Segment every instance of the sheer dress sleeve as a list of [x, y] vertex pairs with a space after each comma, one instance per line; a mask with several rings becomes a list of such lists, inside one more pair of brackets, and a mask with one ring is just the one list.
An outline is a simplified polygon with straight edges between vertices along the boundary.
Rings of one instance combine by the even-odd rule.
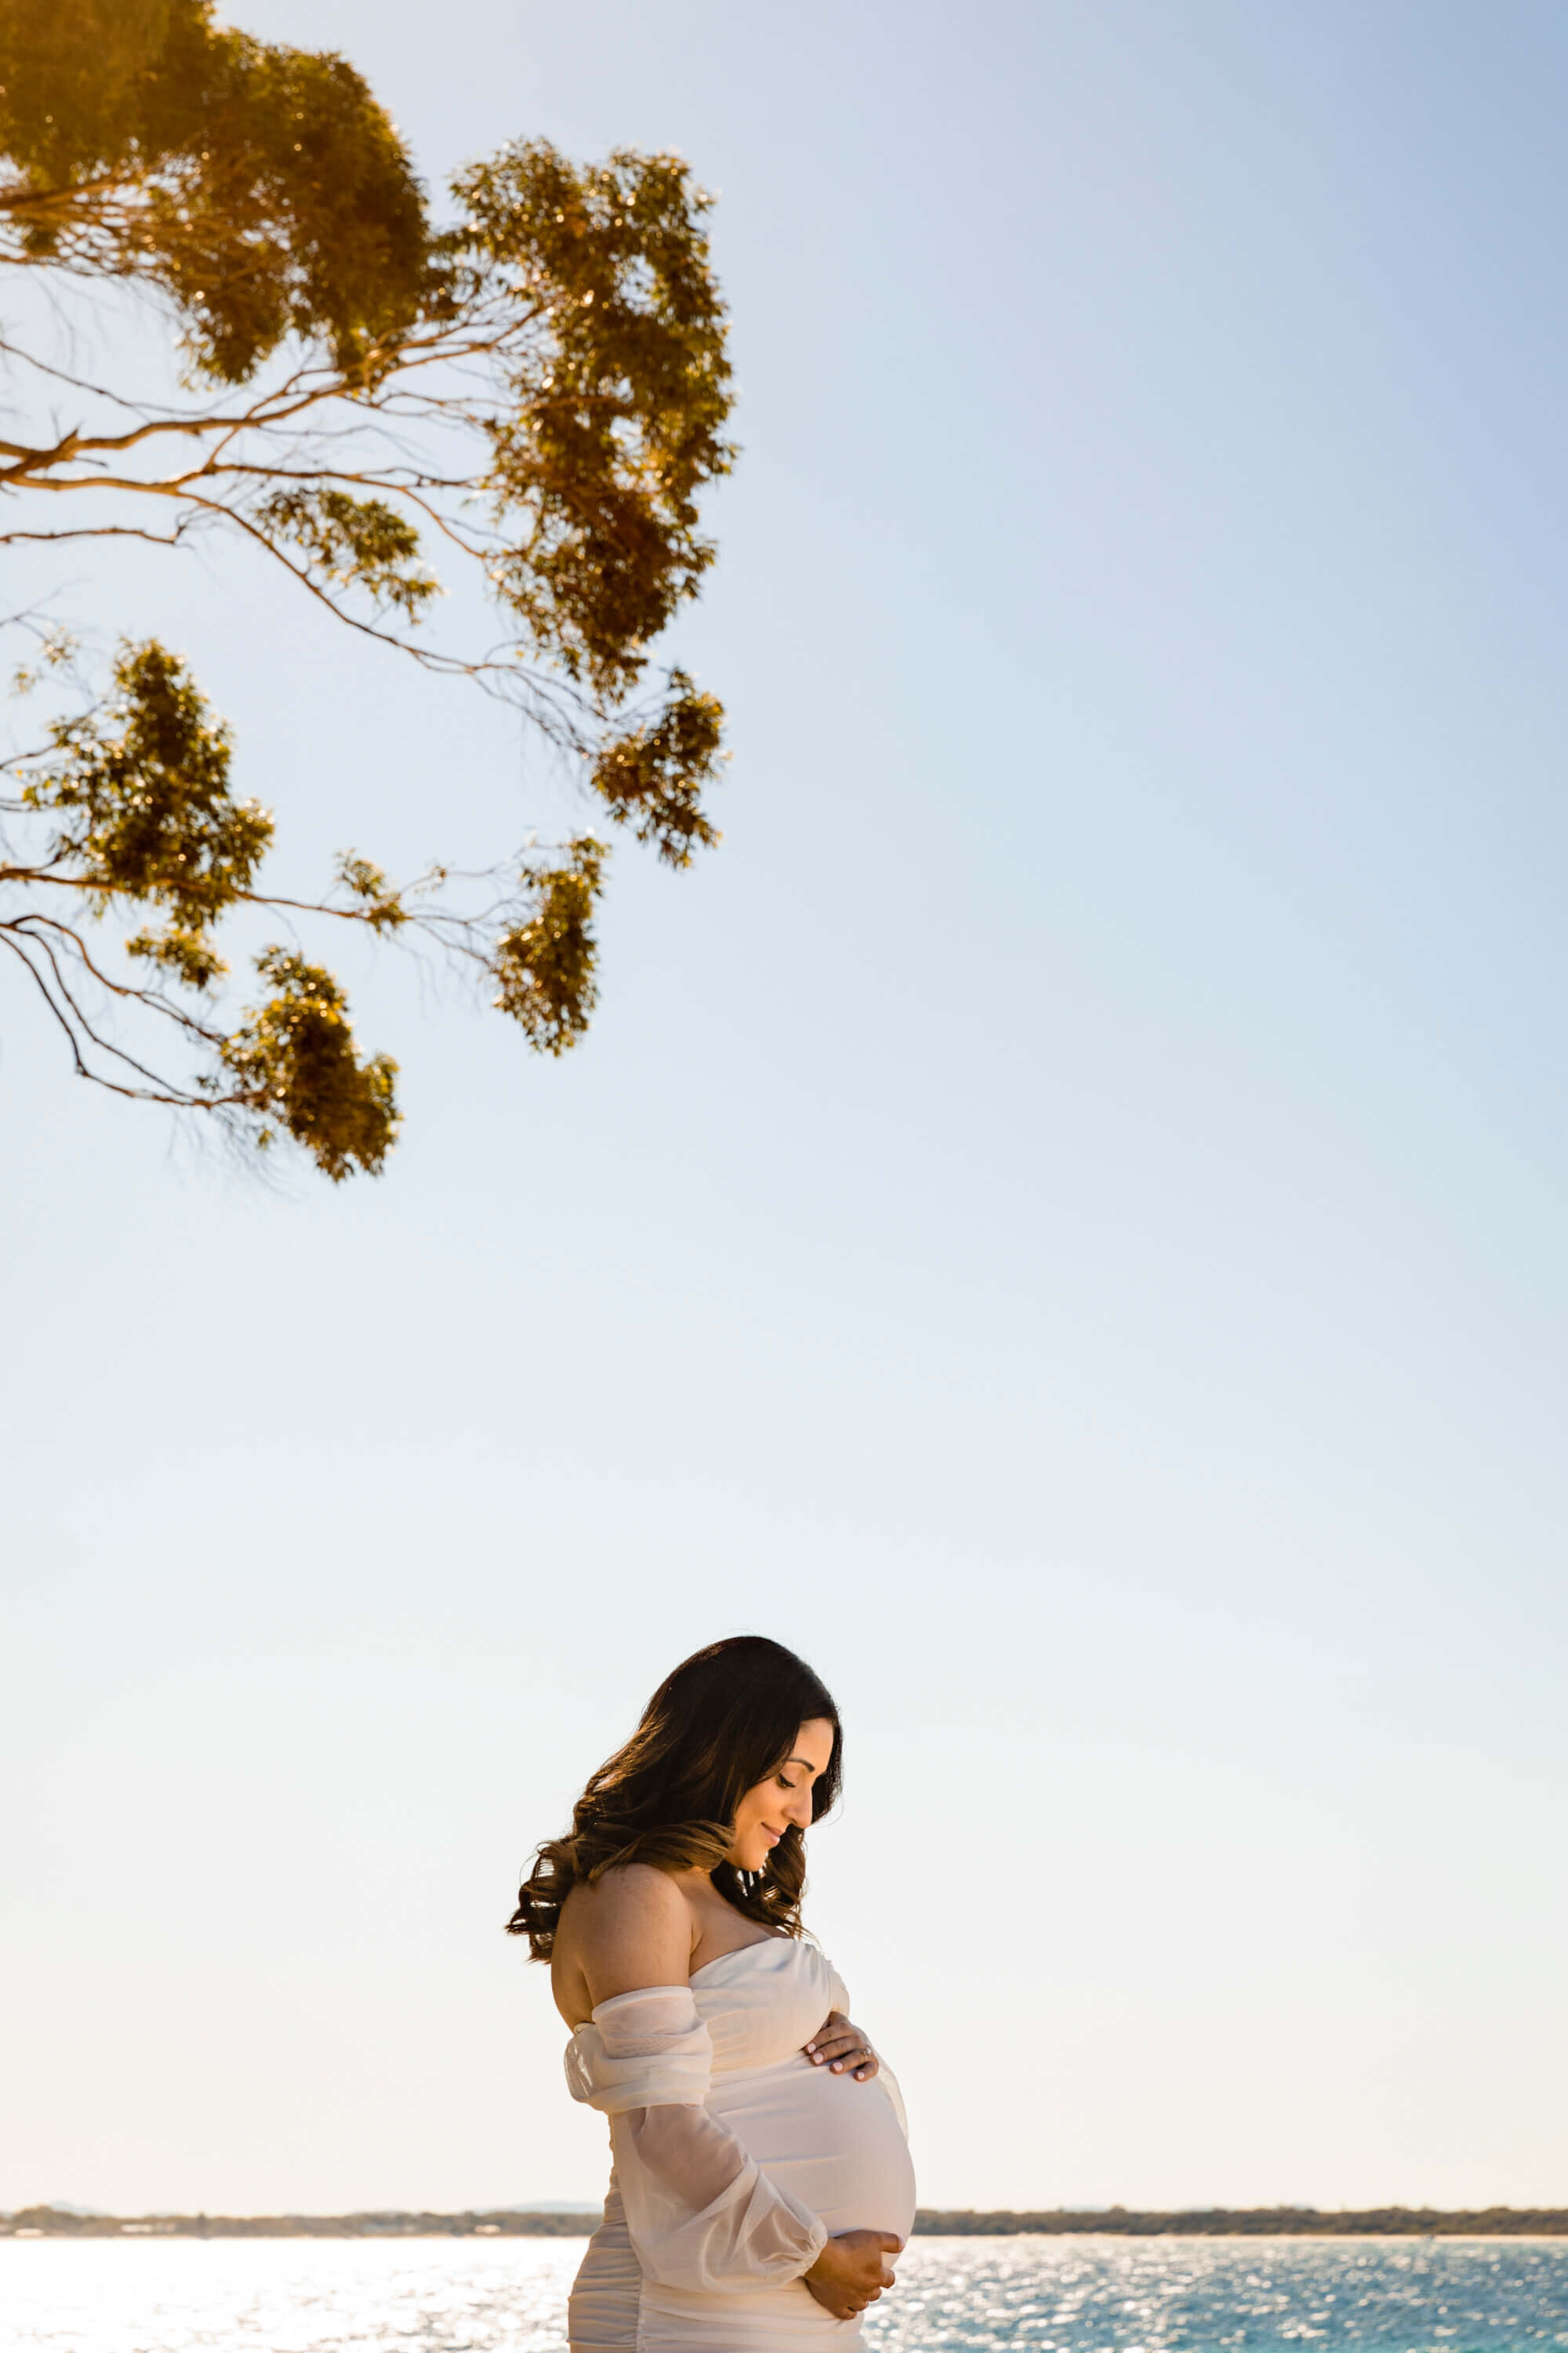
[[600, 2004], [567, 2046], [566, 2073], [573, 2096], [606, 2115], [629, 2234], [644, 2274], [670, 2288], [704, 2291], [776, 2286], [797, 2278], [814, 2263], [827, 2237], [825, 2223], [768, 2179], [733, 2135], [705, 2108], [712, 2062], [710, 2039], [688, 1987], [641, 1989]]

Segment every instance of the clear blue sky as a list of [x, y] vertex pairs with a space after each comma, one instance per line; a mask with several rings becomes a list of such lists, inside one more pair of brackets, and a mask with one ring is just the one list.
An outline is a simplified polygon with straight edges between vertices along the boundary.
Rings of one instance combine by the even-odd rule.
[[[363, 1037], [402, 1060], [407, 1136], [381, 1184], [260, 1186], [78, 1090], [11, 983], [1, 1001], [5, 1360], [5, 2016], [0, 2199], [242, 2209], [593, 2197], [603, 2129], [565, 2100], [546, 1987], [499, 1935], [519, 1864], [684, 1650], [740, 1627], [795, 1641], [839, 1692], [849, 1728], [847, 1802], [815, 1842], [813, 1921], [904, 2078], [929, 2203], [1568, 2201], [1563, 1746], [1568, 806], [1564, 799], [1568, 19], [1551, 5], [1301, 0], [739, 7], [258, 0], [235, 13], [258, 33], [340, 47], [371, 75], [433, 176], [514, 133], [681, 149], [721, 195], [715, 244], [734, 312], [744, 463], [712, 511], [724, 557], [683, 647], [734, 716], [723, 851], [686, 879], [618, 855], [599, 1025], [559, 1067], [392, 959], [353, 974]], [[347, 841], [394, 867], [508, 847], [548, 797], [501, 718], [324, 629], [237, 558], [146, 580], [106, 564], [78, 604], [179, 643], [239, 733], [243, 783], [279, 812], [279, 876], [307, 881]]]

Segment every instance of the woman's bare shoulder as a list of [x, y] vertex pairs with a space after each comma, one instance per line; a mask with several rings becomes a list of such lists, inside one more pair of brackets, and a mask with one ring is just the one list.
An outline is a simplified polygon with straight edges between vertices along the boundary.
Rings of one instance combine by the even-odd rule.
[[563, 1915], [572, 1915], [575, 1922], [596, 1923], [646, 1921], [651, 1924], [690, 1919], [689, 1902], [675, 1877], [668, 1872], [646, 1863], [632, 1862], [612, 1867], [592, 1883], [581, 1882], [568, 1894]]
[[609, 1870], [591, 1885], [584, 1883], [571, 1890], [562, 1911], [561, 1932], [574, 1959], [584, 1971], [596, 2002], [621, 1991], [688, 1981], [696, 1934], [694, 1915], [685, 1892], [670, 1873], [633, 1862]]

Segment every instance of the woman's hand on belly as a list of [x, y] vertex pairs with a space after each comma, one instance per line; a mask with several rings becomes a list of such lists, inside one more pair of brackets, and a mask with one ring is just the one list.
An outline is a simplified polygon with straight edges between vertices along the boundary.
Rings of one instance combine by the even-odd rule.
[[878, 2074], [879, 2063], [865, 2034], [840, 2011], [831, 2011], [816, 2036], [804, 2046], [805, 2054], [815, 2065], [825, 2065], [837, 2073], [851, 2070], [855, 2082], [868, 2082]]
[[855, 2230], [828, 2238], [816, 2263], [803, 2276], [813, 2296], [836, 2318], [846, 2319], [857, 2316], [897, 2282], [887, 2258], [900, 2252], [903, 2242], [896, 2234], [871, 2230]]

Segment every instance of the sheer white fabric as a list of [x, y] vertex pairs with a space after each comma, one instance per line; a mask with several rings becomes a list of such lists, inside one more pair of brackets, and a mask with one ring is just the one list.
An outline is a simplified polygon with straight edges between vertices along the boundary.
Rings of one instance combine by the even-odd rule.
[[771, 2181], [730, 2130], [705, 2108], [711, 2078], [712, 2044], [689, 1987], [637, 1990], [598, 2006], [568, 2049], [568, 2079], [574, 2096], [610, 2116], [612, 2149], [629, 2234], [644, 2274], [671, 2287], [700, 2293], [781, 2284], [798, 2278], [815, 2261], [828, 2235], [825, 2223]]
[[865, 2085], [810, 2064], [800, 2048], [849, 1997], [824, 1955], [803, 1939], [762, 1938], [694, 1971], [689, 1988], [647, 1988], [602, 2005], [571, 2039], [565, 2067], [573, 2094], [607, 2116], [615, 2159], [603, 2222], [592, 2240], [569, 2301], [571, 2353], [853, 2353], [860, 2341], [860, 2320], [836, 2321], [814, 2298], [802, 2279], [827, 2234], [869, 2227], [908, 2236], [916, 2196], [897, 2087], [888, 2069]]

